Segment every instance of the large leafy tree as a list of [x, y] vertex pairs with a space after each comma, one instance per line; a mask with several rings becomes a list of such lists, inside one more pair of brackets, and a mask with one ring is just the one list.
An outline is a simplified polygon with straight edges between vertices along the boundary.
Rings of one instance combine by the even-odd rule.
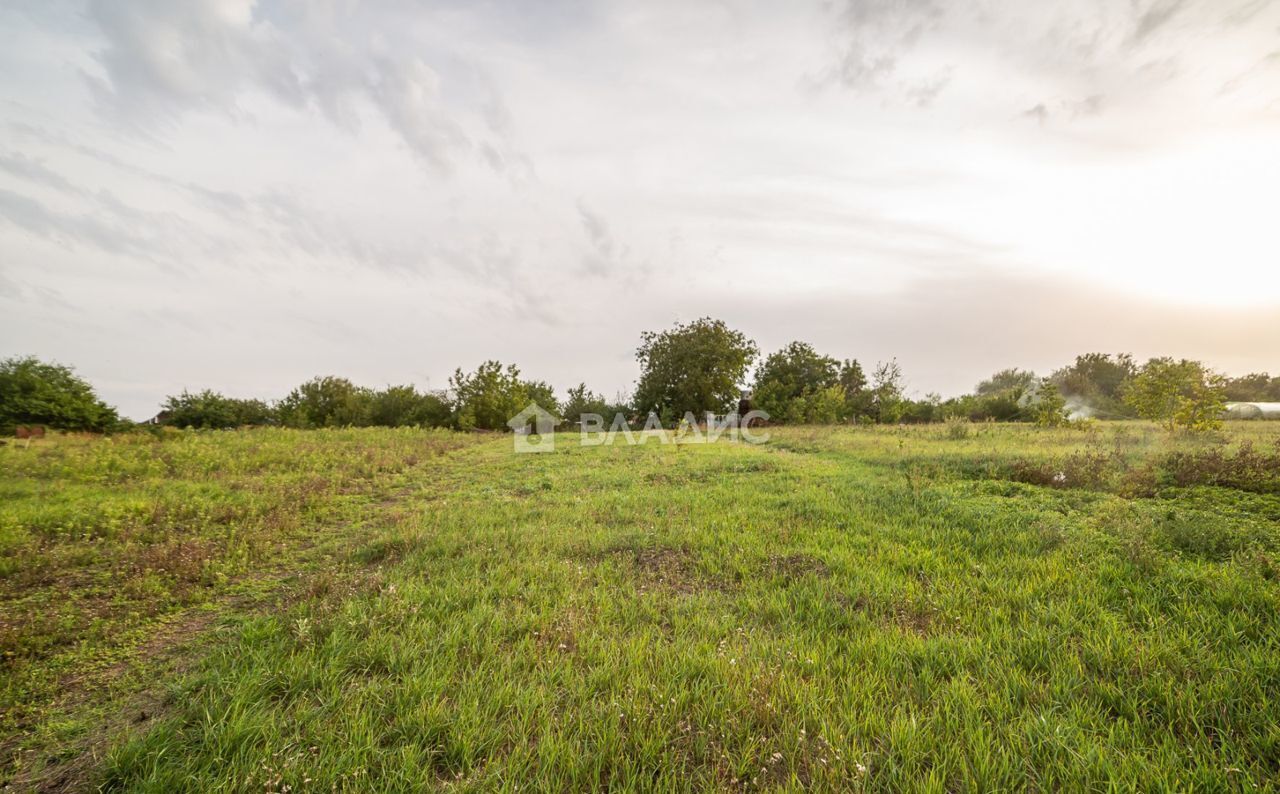
[[19, 425], [40, 425], [58, 429], [99, 432], [113, 429], [121, 423], [117, 411], [100, 400], [91, 386], [66, 366], [43, 362], [33, 357], [13, 357], [0, 361], [0, 432], [9, 434]]
[[756, 407], [768, 413], [774, 421], [797, 423], [801, 422], [814, 423], [839, 421], [845, 410], [843, 405], [835, 408], [835, 402], [844, 403], [844, 393], [840, 385], [840, 364], [836, 359], [819, 354], [813, 347], [803, 342], [795, 341], [765, 358], [756, 374], [753, 398]]
[[1123, 399], [1139, 416], [1159, 422], [1171, 430], [1181, 427], [1193, 430], [1203, 430], [1217, 428], [1221, 423], [1226, 400], [1225, 377], [1213, 372], [1200, 362], [1186, 359], [1152, 358], [1127, 382], [1123, 391]]
[[455, 422], [460, 429], [502, 430], [507, 428], [506, 422], [526, 407], [530, 401], [527, 383], [521, 380], [519, 369], [514, 365], [503, 366], [499, 361], [486, 361], [477, 368], [475, 372], [468, 374], [458, 369], [449, 381], [455, 404]]
[[641, 413], [655, 412], [666, 422], [674, 421], [690, 411], [700, 416], [704, 412], [725, 412], [736, 404], [746, 373], [759, 354], [756, 344], [740, 332], [730, 328], [721, 320], [703, 318], [662, 332], [644, 332], [636, 355], [642, 370], [635, 394], [635, 405]]

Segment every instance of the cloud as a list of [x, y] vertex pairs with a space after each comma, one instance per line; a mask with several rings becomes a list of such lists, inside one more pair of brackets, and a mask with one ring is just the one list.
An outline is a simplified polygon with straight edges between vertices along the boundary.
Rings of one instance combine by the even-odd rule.
[[282, 53], [285, 45], [268, 26], [256, 25], [246, 4], [209, 0], [180, 4], [154, 0], [123, 4], [102, 0], [92, 0], [87, 11], [104, 35], [105, 45], [96, 56], [107, 78], [87, 75], [102, 107], [131, 122], [176, 115], [190, 108], [202, 107], [222, 111], [233, 110], [237, 98], [247, 82], [262, 80], [277, 98], [299, 105], [303, 94], [297, 79], [271, 75], [292, 75], [272, 53]]
[[[212, 189], [134, 166], [100, 150], [74, 143], [49, 131], [18, 125], [17, 132], [69, 150], [161, 187], [173, 196], [165, 212], [142, 210], [112, 193], [77, 185], [39, 160], [19, 153], [0, 154], [0, 171], [35, 185], [49, 188], [79, 200], [82, 212], [54, 211], [40, 201], [10, 190], [0, 210], [16, 225], [61, 243], [90, 246], [114, 255], [128, 255], [171, 268], [195, 255], [215, 258], [224, 265], [239, 264], [248, 267], [265, 252], [278, 259], [296, 259], [303, 253], [317, 266], [327, 260], [421, 276], [433, 270], [439, 261], [431, 245], [419, 239], [402, 245], [367, 239], [348, 231], [341, 221], [281, 189], [251, 194]], [[224, 229], [234, 229], [234, 241]]]
[[1095, 94], [1080, 100], [1062, 100], [1052, 103], [1057, 110], [1051, 111], [1049, 107], [1045, 102], [1041, 102], [1023, 111], [1020, 116], [1034, 120], [1042, 127], [1054, 116], [1064, 117], [1070, 120], [1075, 120], [1099, 115], [1105, 107], [1105, 98], [1099, 94]]
[[[39, 126], [18, 122], [12, 122], [7, 126], [12, 132], [29, 140], [59, 148], [109, 166], [124, 175], [136, 177], [179, 191], [213, 208], [221, 210], [239, 210], [245, 207], [245, 199], [231, 191], [216, 190], [192, 182], [179, 180], [150, 169], [140, 167], [101, 149], [83, 144]], [[65, 189], [75, 192], [82, 192], [61, 176], [56, 176], [55, 180]], [[47, 168], [42, 168], [47, 179], [50, 172]], [[21, 175], [18, 170], [10, 170], [16, 175]]]
[[154, 257], [155, 249], [147, 240], [130, 231], [102, 221], [92, 216], [62, 213], [50, 209], [37, 200], [0, 188], [0, 217], [19, 229], [60, 244], [84, 244], [113, 255], [130, 255], [150, 259]]
[[7, 278], [4, 273], [0, 272], [0, 298], [12, 300], [17, 300], [21, 298], [23, 294], [23, 290], [19, 284], [11, 279]]
[[76, 312], [75, 307], [68, 303], [56, 289], [38, 285], [23, 284], [11, 279], [0, 273], [0, 300], [7, 301], [18, 306], [29, 304], [33, 302], [42, 308], [61, 313]]
[[[288, 1], [272, 5], [211, 0], [177, 4], [161, 0], [124, 4], [102, 0], [92, 0], [88, 11], [106, 39], [96, 56], [102, 74], [85, 74], [102, 112], [131, 128], [171, 123], [192, 111], [208, 111], [249, 119], [244, 103], [257, 92], [298, 110], [314, 108], [339, 127], [354, 133], [361, 128], [363, 109], [372, 109], [429, 169], [445, 176], [467, 155], [501, 173], [514, 164], [527, 172], [528, 157], [517, 152], [510, 138], [513, 124], [500, 96], [477, 67], [453, 68], [455, 101], [446, 101], [445, 81], [438, 68], [426, 60], [421, 45], [378, 36], [362, 36], [376, 11], [334, 6], [322, 11]], [[444, 63], [455, 64], [459, 56], [442, 48], [425, 51]], [[392, 27], [402, 20], [379, 20]], [[294, 26], [283, 31], [276, 21]]]
[[[401, 63], [381, 58], [377, 63], [376, 79], [370, 87], [370, 94], [389, 122], [416, 154], [442, 172], [448, 172], [456, 151], [466, 147], [469, 142], [459, 125], [450, 120], [442, 107], [439, 75], [421, 60], [413, 59]], [[497, 171], [502, 163], [491, 161]]]
[[47, 186], [67, 193], [78, 194], [82, 192], [61, 175], [51, 170], [42, 162], [19, 153], [0, 154], [0, 170], [22, 179]]
[[35, 159], [20, 154], [0, 155], [0, 170], [37, 186], [54, 190], [77, 200], [81, 211], [56, 209], [42, 201], [12, 190], [0, 188], [0, 216], [18, 228], [65, 246], [82, 246], [108, 254], [140, 260], [171, 270], [182, 270], [183, 251], [193, 250], [225, 260], [234, 254], [234, 245], [173, 211], [147, 211], [132, 205], [107, 190], [93, 191], [79, 186]]
[[[1088, 0], [1049, 4], [1029, 4], [1013, 0], [944, 4], [924, 0], [847, 0], [829, 5], [831, 47], [814, 80], [819, 86], [839, 86], [860, 97], [873, 97], [885, 103], [937, 110], [939, 97], [967, 98], [973, 122], [991, 109], [1006, 116], [1043, 104], [1046, 114], [1061, 110], [1063, 120], [1106, 116], [1125, 108], [1184, 117], [1165, 128], [1205, 123], [1206, 114], [1190, 111], [1189, 96], [1206, 97], [1206, 81], [1218, 88], [1236, 75], [1223, 73], [1236, 59], [1222, 56], [1225, 51], [1261, 57], [1275, 45], [1257, 32], [1276, 25], [1280, 5], [1264, 0], [1139, 0], [1122, 4]], [[1254, 112], [1271, 113], [1270, 96], [1256, 103]], [[1105, 95], [1107, 104], [1082, 104]]]
[[1223, 83], [1219, 90], [1219, 95], [1226, 95], [1236, 92], [1246, 85], [1260, 78], [1264, 78], [1280, 67], [1280, 50], [1276, 50], [1259, 59], [1255, 64], [1245, 71], [1235, 75]]
[[1072, 116], [1076, 117], [1095, 116], [1102, 112], [1105, 106], [1105, 99], [1103, 95], [1099, 94], [1094, 94], [1075, 102], [1068, 103], [1068, 107]]
[[598, 276], [608, 275], [615, 267], [615, 243], [607, 224], [603, 218], [586, 207], [580, 200], [577, 206], [580, 219], [592, 250], [584, 259], [584, 271], [591, 275]]
[[1186, 0], [1155, 0], [1137, 17], [1131, 38], [1133, 42], [1140, 43], [1164, 26], [1178, 14], [1186, 4]]
[[918, 107], [926, 108], [932, 105], [937, 98], [951, 81], [952, 77], [952, 69], [947, 69], [940, 74], [930, 79], [914, 83], [904, 85], [903, 90], [907, 99]]
[[877, 88], [886, 77], [894, 73], [902, 57], [914, 49], [925, 32], [935, 25], [942, 15], [941, 7], [933, 0], [846, 0], [835, 14], [842, 29], [838, 60], [823, 78], [835, 80], [848, 89], [861, 90]]

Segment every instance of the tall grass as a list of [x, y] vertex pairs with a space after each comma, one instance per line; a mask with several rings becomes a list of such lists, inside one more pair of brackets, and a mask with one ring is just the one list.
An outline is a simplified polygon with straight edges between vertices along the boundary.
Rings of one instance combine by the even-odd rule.
[[[360, 519], [330, 564], [309, 571], [298, 594], [270, 609], [229, 609], [189, 671], [169, 679], [152, 718], [112, 734], [102, 764], [86, 766], [78, 780], [116, 790], [491, 790], [497, 788], [662, 790], [811, 788], [820, 790], [1199, 789], [1274, 788], [1280, 774], [1280, 584], [1277, 580], [1280, 507], [1275, 494], [1212, 482], [1160, 482], [1150, 494], [1015, 481], [1012, 466], [1116, 449], [1132, 466], [1177, 455], [1269, 449], [1276, 436], [1270, 427], [1232, 428], [1216, 442], [1167, 436], [1137, 424], [1083, 431], [976, 425], [963, 439], [936, 428], [774, 428], [770, 444], [578, 447], [562, 434], [552, 454], [512, 455], [508, 437], [460, 448], [423, 465], [393, 466], [380, 494], [357, 487], [359, 510], [336, 507], [330, 517]], [[385, 442], [403, 454], [415, 435], [366, 437], [359, 433], [281, 436], [279, 450], [301, 444], [334, 479], [312, 507], [344, 503], [343, 483]], [[166, 494], [193, 488], [202, 476], [189, 467], [161, 477]], [[120, 467], [150, 470], [157, 448], [123, 453]], [[80, 477], [77, 460], [49, 477], [69, 488]], [[54, 774], [58, 760], [23, 761], [32, 777]], [[229, 433], [201, 444], [252, 443]], [[60, 493], [49, 509], [77, 516]]]

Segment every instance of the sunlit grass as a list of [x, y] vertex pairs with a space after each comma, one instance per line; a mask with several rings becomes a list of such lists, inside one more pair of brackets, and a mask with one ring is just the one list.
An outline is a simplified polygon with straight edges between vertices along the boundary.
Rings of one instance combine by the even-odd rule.
[[[67, 558], [151, 530], [137, 550], [185, 536], [177, 522], [156, 529], [133, 498], [181, 516], [225, 509], [257, 527], [245, 558], [217, 546], [227, 582], [305, 554], [303, 539], [318, 526], [342, 526], [327, 564], [305, 569], [296, 595], [270, 608], [226, 608], [189, 673], [167, 679], [160, 719], [117, 733], [85, 782], [155, 790], [390, 790], [515, 788], [937, 790], [1275, 787], [1280, 769], [1280, 495], [1273, 491], [1162, 483], [1142, 497], [1105, 487], [1045, 487], [1005, 479], [1011, 465], [1104, 450], [1135, 467], [1181, 450], [1274, 448], [1277, 425], [1238, 425], [1216, 439], [1170, 436], [1138, 423], [1087, 431], [982, 425], [960, 440], [941, 428], [773, 428], [771, 442], [589, 447], [562, 433], [552, 454], [516, 455], [507, 436], [406, 463], [419, 437], [412, 432], [234, 433], [50, 453], [41, 465], [5, 453], [5, 514], [20, 577], [31, 543]], [[205, 455], [227, 460], [237, 471], [230, 486]], [[101, 473], [118, 471], [151, 485], [141, 491]], [[219, 538], [219, 521], [207, 517], [194, 537]], [[233, 463], [249, 447], [261, 464]], [[39, 691], [23, 707], [38, 712]]]

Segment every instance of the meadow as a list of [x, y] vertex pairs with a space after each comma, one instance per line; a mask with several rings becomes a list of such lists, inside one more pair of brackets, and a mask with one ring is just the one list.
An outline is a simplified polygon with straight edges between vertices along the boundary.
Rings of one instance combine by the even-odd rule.
[[1280, 423], [1240, 423], [1214, 434], [1175, 435], [1138, 422], [1053, 430], [1011, 424], [771, 428], [768, 443], [579, 446], [576, 434], [559, 434], [553, 453], [513, 455], [511, 436], [404, 429], [131, 433], [107, 438], [62, 435], [0, 448], [0, 785], [19, 790], [281, 791], [696, 790], [1280, 790]]

